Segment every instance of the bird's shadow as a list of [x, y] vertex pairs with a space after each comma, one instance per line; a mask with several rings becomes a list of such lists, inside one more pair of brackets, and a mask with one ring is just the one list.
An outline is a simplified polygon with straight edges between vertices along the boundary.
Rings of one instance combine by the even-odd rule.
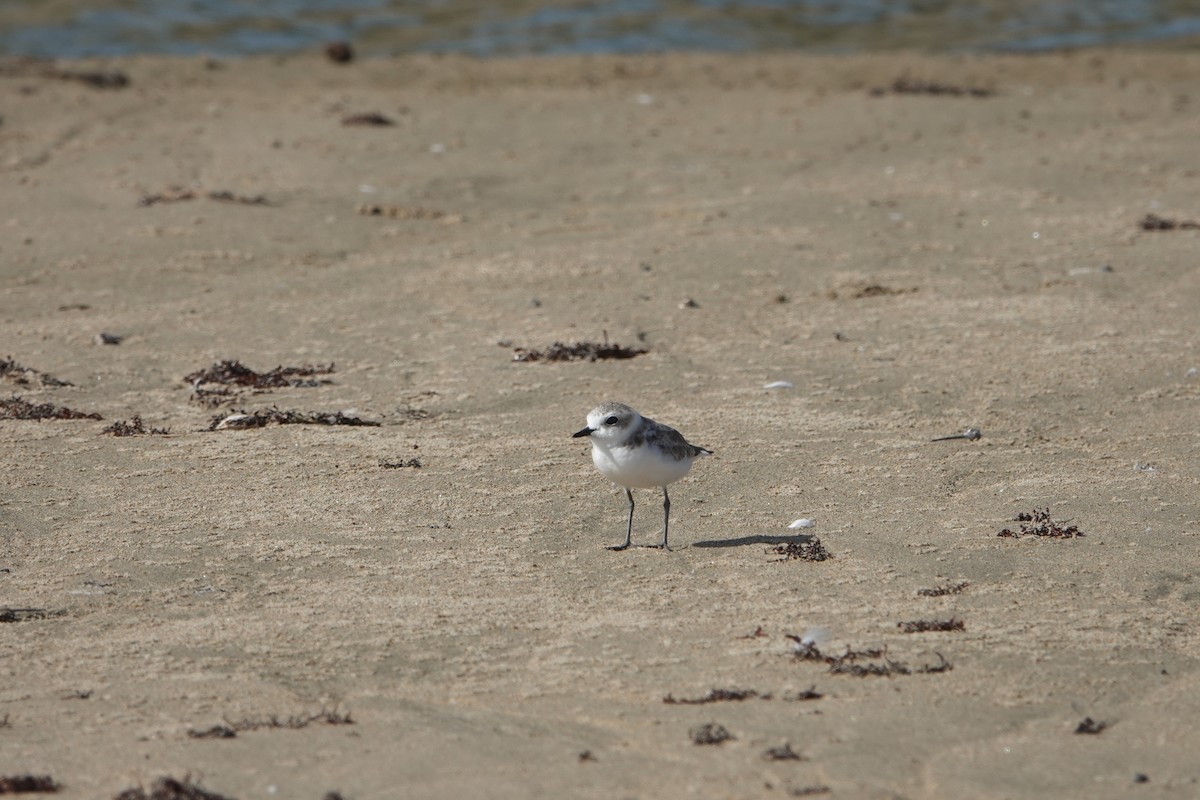
[[758, 534], [730, 539], [720, 540], [709, 540], [694, 542], [691, 546], [712, 548], [719, 547], [734, 547], [761, 544], [771, 545], [786, 544], [804, 544], [812, 542], [816, 538], [809, 534], [775, 535]]

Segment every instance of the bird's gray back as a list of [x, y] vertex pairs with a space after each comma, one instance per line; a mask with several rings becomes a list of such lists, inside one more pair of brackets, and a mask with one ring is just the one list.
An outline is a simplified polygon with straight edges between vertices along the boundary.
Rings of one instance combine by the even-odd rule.
[[644, 444], [652, 445], [674, 460], [678, 461], [688, 458], [693, 458], [702, 454], [712, 453], [709, 449], [689, 443], [679, 431], [648, 418], [642, 417], [642, 423], [629, 437], [623, 445], [629, 447], [638, 447]]

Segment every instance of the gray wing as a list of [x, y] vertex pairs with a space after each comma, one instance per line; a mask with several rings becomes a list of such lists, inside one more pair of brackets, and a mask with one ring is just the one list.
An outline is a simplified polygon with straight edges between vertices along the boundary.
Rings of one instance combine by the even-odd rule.
[[689, 443], [680, 432], [670, 427], [656, 423], [651, 420], [644, 420], [648, 423], [645, 427], [644, 437], [648, 443], [651, 443], [677, 461], [685, 458], [698, 456], [702, 454], [711, 454], [712, 450]]

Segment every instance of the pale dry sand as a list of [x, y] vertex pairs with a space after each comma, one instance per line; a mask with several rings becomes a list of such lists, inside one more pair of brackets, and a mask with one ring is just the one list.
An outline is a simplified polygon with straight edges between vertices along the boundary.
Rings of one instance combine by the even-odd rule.
[[[777, 797], [818, 785], [840, 798], [1196, 797], [1199, 777], [1200, 433], [1200, 231], [1141, 232], [1144, 214], [1200, 219], [1198, 54], [1103, 53], [1028, 58], [702, 57], [494, 62], [416, 58], [336, 67], [316, 58], [207, 62], [140, 59], [105, 66], [127, 71], [131, 86], [105, 92], [15, 69], [0, 80], [1, 354], [74, 383], [74, 387], [3, 386], [7, 393], [103, 414], [105, 421], [0, 422], [5, 491], [0, 508], [0, 605], [66, 612], [0, 628], [0, 775], [52, 774], [66, 798], [105, 798], [162, 774], [201, 776], [205, 787], [236, 798], [547, 797]], [[622, 399], [717, 452], [672, 491], [675, 552], [604, 550], [622, 536], [624, 498], [592, 469], [585, 444], [568, 437], [601, 399]], [[238, 407], [359, 412], [381, 428], [286, 426], [213, 432], [182, 376], [227, 357], [255, 367], [334, 362], [333, 384], [246, 396]], [[844, 677], [791, 657], [785, 633], [829, 627], [828, 652], [879, 645], [913, 668], [944, 655], [952, 671], [891, 677]], [[603, 337], [650, 351], [628, 362], [513, 364], [512, 348]], [[327, 709], [349, 711], [356, 722], [195, 740], [188, 729]], [[1087, 534], [1070, 540], [996, 538], [1017, 513], [1045, 506]], [[871, 96], [867, 90], [901, 76], [995, 89], [994, 98]], [[832, 561], [775, 563], [770, 544], [795, 540], [794, 518], [811, 517]], [[199, 199], [139, 207], [138, 198], [173, 186], [267, 197], [268, 207]], [[753, 689], [774, 699], [668, 706], [716, 688]], [[102, 428], [136, 414], [171, 435], [113, 438]], [[897, 622], [955, 616], [965, 632], [901, 634]], [[656, 536], [660, 501], [642, 491], [635, 537]], [[719, 746], [693, 745], [688, 731], [713, 721], [737, 737]], [[342, 127], [345, 114], [385, 113], [393, 127]], [[787, 741], [805, 760], [768, 762], [762, 752]], [[984, 429], [982, 441], [929, 442], [971, 425]], [[927, 599], [918, 589], [969, 581], [963, 594]], [[1110, 724], [1099, 736], [1072, 733], [1085, 716]], [[362, 203], [405, 209], [400, 218], [359, 214]], [[126, 336], [117, 347], [92, 344], [100, 330]], [[813, 685], [823, 699], [784, 699]], [[417, 457], [420, 469], [379, 465]]]

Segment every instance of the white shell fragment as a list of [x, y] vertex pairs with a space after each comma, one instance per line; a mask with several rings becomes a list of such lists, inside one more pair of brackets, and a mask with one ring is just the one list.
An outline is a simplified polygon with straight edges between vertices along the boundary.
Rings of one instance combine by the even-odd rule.
[[820, 656], [817, 645], [829, 640], [831, 636], [830, 631], [824, 628], [814, 627], [808, 629], [799, 637], [788, 635], [792, 642], [791, 647], [792, 653], [799, 656]]
[[252, 419], [251, 415], [240, 413], [235, 413], [228, 416], [215, 426], [215, 430], [219, 430], [232, 428], [247, 427], [246, 421]]
[[827, 629], [819, 627], [813, 627], [804, 631], [800, 639], [800, 644], [808, 646], [822, 643], [828, 641], [831, 637], [831, 632]]
[[790, 523], [788, 527], [790, 529], [813, 528], [815, 524], [812, 519], [805, 518], [799, 518]]
[[763, 388], [767, 390], [776, 389], [790, 389], [794, 388], [794, 384], [788, 381], [780, 380], [764, 384]]

